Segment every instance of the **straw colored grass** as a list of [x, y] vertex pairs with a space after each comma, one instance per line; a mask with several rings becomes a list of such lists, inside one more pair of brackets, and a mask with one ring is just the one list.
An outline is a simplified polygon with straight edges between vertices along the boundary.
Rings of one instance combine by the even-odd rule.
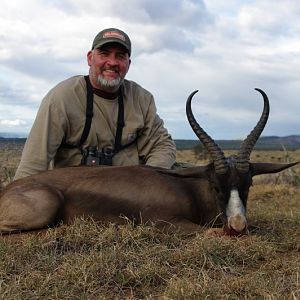
[[77, 219], [73, 225], [60, 227], [38, 232], [0, 237], [0, 299], [165, 299], [300, 299], [300, 188], [294, 185], [285, 183], [275, 185], [270, 183], [266, 184], [261, 183], [251, 188], [248, 205], [249, 227], [250, 235], [242, 237], [210, 237], [205, 234], [205, 228], [199, 227], [199, 233], [195, 235], [169, 234], [163, 233], [151, 226], [134, 226], [130, 223], [118, 227], [112, 224], [106, 226], [95, 222], [91, 219]]

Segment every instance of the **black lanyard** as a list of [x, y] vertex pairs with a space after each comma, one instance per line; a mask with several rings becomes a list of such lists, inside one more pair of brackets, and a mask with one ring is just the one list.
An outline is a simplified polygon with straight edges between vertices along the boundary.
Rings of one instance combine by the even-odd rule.
[[[91, 84], [88, 76], [84, 76], [86, 83], [87, 90], [86, 107], [86, 118], [84, 128], [78, 145], [70, 145], [63, 141], [60, 147], [71, 148], [77, 148], [77, 147], [81, 148], [87, 138], [89, 134], [90, 129], [93, 116], [93, 98], [94, 100], [93, 92], [93, 88]], [[118, 112], [117, 127], [115, 139], [114, 150], [114, 154], [127, 147], [135, 143], [137, 139], [137, 137], [132, 141], [124, 146], [123, 147], [121, 143], [123, 128], [125, 126], [124, 117], [124, 104], [122, 86], [118, 89]]]
[[81, 138], [78, 145], [80, 148], [86, 140], [89, 133], [93, 116], [93, 90], [88, 76], [84, 76], [84, 78], [86, 82], [87, 89], [86, 108], [86, 118], [84, 127]]
[[[86, 82], [87, 90], [87, 96], [86, 115], [86, 119], [84, 129], [79, 143], [79, 147], [81, 147], [87, 138], [88, 135], [90, 130], [92, 118], [93, 118], [93, 89], [89, 79], [89, 76], [84, 76]], [[117, 127], [115, 139], [114, 152], [116, 153], [123, 149], [121, 143], [123, 128], [125, 126], [124, 119], [124, 103], [123, 96], [122, 87], [120, 87], [118, 93], [118, 112]]]

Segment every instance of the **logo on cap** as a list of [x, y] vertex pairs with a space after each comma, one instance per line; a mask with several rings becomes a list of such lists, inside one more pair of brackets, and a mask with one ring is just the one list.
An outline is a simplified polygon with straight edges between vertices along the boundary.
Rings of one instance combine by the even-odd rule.
[[103, 38], [115, 38], [119, 39], [123, 41], [126, 41], [125, 36], [118, 32], [114, 31], [107, 31], [109, 32], [106, 32], [103, 34]]

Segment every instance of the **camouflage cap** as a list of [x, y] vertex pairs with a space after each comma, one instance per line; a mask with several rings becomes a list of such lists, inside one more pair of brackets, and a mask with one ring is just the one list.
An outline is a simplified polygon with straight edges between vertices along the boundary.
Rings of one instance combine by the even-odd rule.
[[92, 46], [92, 49], [96, 49], [99, 48], [108, 43], [117, 43], [123, 46], [128, 51], [129, 57], [131, 54], [131, 42], [127, 34], [124, 32], [118, 29], [114, 28], [107, 28], [109, 29], [105, 29], [98, 33], [94, 39]]

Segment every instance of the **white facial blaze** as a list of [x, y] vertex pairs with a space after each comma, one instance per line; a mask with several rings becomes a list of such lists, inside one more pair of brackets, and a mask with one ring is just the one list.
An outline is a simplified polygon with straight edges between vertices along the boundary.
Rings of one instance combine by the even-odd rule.
[[238, 191], [236, 189], [232, 189], [230, 193], [230, 197], [227, 205], [226, 212], [227, 217], [228, 221], [228, 227], [233, 229], [238, 232], [240, 232], [244, 230], [246, 226], [246, 215], [245, 217], [246, 212], [245, 208], [240, 198]]

